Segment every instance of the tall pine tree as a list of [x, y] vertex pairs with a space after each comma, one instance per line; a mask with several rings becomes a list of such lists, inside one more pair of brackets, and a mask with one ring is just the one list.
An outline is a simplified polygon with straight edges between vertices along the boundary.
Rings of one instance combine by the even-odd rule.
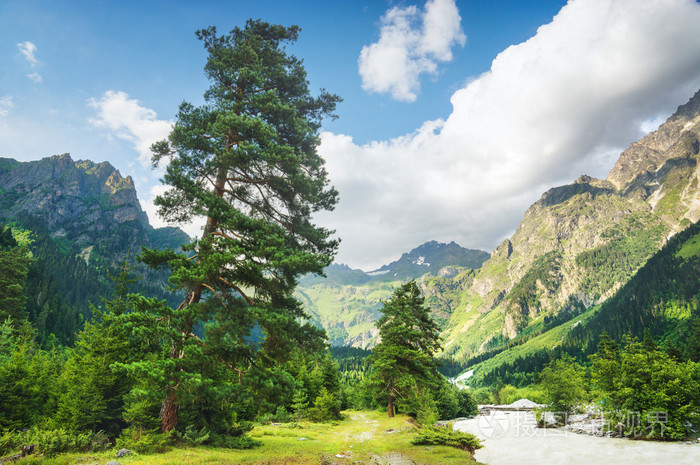
[[[307, 316], [292, 294], [298, 275], [321, 272], [331, 261], [339, 244], [329, 238], [332, 232], [311, 223], [312, 212], [333, 209], [338, 193], [329, 186], [323, 160], [316, 152], [322, 117], [331, 117], [339, 98], [324, 91], [316, 98], [311, 95], [302, 61], [285, 51], [285, 46], [298, 40], [298, 26], [285, 27], [251, 20], [221, 37], [213, 26], [196, 32], [209, 54], [204, 71], [212, 84], [205, 94], [205, 103], [198, 107], [184, 101], [169, 139], [153, 145], [154, 165], [168, 160], [164, 181], [170, 189], [156, 200], [161, 217], [171, 222], [186, 222], [198, 217], [207, 218], [201, 238], [185, 247], [185, 253], [170, 251], [143, 251], [142, 260], [153, 266], [169, 266], [172, 286], [187, 293], [183, 302], [176, 310], [146, 298], [137, 303], [136, 319], [160, 331], [161, 338], [169, 345], [169, 359], [158, 367], [164, 398], [161, 411], [162, 431], [175, 429], [182, 400], [199, 389], [208, 389], [212, 399], [223, 404], [231, 402], [216, 379], [228, 379], [230, 383], [243, 383], [249, 371], [260, 372], [286, 359], [294, 347], [304, 346], [316, 350], [322, 347], [324, 332], [300, 321]], [[203, 326], [205, 330], [203, 339], [196, 335]], [[228, 378], [221, 369], [235, 376]]]

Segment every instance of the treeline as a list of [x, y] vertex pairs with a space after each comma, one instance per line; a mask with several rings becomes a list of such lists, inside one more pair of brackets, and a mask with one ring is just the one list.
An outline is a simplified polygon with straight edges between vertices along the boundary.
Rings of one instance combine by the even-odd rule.
[[[340, 418], [342, 388], [338, 365], [328, 352], [306, 352], [300, 349], [289, 356], [289, 361], [273, 369], [251, 366], [247, 371], [221, 370], [210, 385], [202, 385], [196, 378], [184, 381], [192, 384], [192, 391], [184, 393], [178, 407], [183, 429], [160, 434], [160, 412], [165, 392], [150, 381], [152, 376], [158, 377], [158, 366], [167, 361], [168, 343], [145, 325], [134, 331], [135, 321], [150, 317], [138, 311], [142, 296], [130, 293], [130, 286], [137, 281], [126, 262], [115, 279], [110, 298], [103, 300], [100, 308], [92, 306], [93, 317], [76, 336], [72, 347], [56, 342], [46, 349], [41, 346], [36, 326], [23, 315], [23, 294], [25, 282], [27, 259], [23, 262], [0, 263], [3, 278], [10, 276], [15, 282], [2, 282], [3, 289], [14, 289], [16, 304], [12, 315], [5, 311], [0, 330], [0, 456], [17, 448], [22, 441], [49, 441], [41, 447], [48, 447], [59, 436], [69, 449], [77, 444], [106, 446], [112, 444], [138, 451], [151, 452], [162, 450], [174, 442], [232, 447], [250, 447], [256, 442], [244, 435], [255, 422], [302, 420], [325, 421]], [[0, 258], [27, 251], [11, 243], [0, 252]], [[9, 236], [5, 231], [0, 235], [6, 243]]]
[[[386, 395], [377, 384], [369, 358], [372, 351], [347, 347], [307, 351], [300, 347], [283, 363], [260, 366], [251, 365], [247, 370], [221, 369], [210, 374], [211, 380], [182, 376], [182, 382], [191, 386], [183, 391], [178, 407], [181, 427], [166, 433], [161, 432], [161, 408], [166, 391], [162, 383], [155, 383], [167, 365], [170, 348], [168, 335], [150, 324], [158, 315], [139, 309], [146, 302], [155, 302], [131, 291], [139, 280], [133, 265], [125, 261], [113, 278], [108, 297], [90, 307], [91, 315], [72, 338], [61, 340], [52, 333], [56, 326], [43, 325], [48, 337], [40, 334], [37, 322], [29, 311], [29, 297], [39, 293], [31, 287], [30, 271], [39, 259], [31, 257], [27, 249], [18, 245], [9, 227], [0, 230], [0, 265], [3, 293], [0, 335], [0, 456], [28, 442], [39, 442], [44, 453], [107, 447], [114, 444], [141, 452], [162, 451], [174, 444], [250, 447], [257, 443], [245, 435], [256, 422], [325, 421], [340, 419], [343, 409], [386, 409]], [[468, 391], [461, 391], [436, 373], [417, 402], [406, 398], [396, 399], [396, 410], [416, 416], [426, 409], [435, 420], [476, 414], [476, 402]], [[246, 342], [253, 349], [258, 343], [254, 336]]]
[[634, 272], [646, 262], [657, 248], [663, 236], [663, 228], [656, 219], [645, 213], [636, 213], [625, 219], [623, 223], [612, 227], [604, 233], [602, 237], [610, 239], [607, 243], [599, 247], [581, 252], [576, 258], [576, 264], [586, 270], [582, 287], [587, 293], [600, 295], [618, 283], [627, 281]]
[[580, 344], [584, 341], [591, 340], [597, 344], [600, 334], [605, 331], [619, 341], [624, 334], [642, 337], [645, 329], [663, 342], [680, 346], [685, 346], [690, 335], [691, 321], [700, 317], [700, 249], [697, 238], [700, 234], [700, 223], [696, 223], [676, 235], [657, 253], [611, 298], [604, 302], [593, 318], [584, 325], [580, 325], [570, 331], [565, 340], [567, 344]]
[[601, 335], [597, 352], [591, 356], [589, 365], [584, 367], [568, 356], [553, 361], [543, 370], [538, 379], [549, 404], [549, 408], [560, 423], [566, 423], [568, 414], [575, 413], [583, 403], [591, 402], [596, 406], [595, 410], [604, 418], [605, 428], [612, 434], [628, 437], [678, 440], [696, 436], [700, 425], [700, 363], [689, 360], [680, 360], [677, 356], [661, 349], [647, 331], [642, 343], [635, 338], [625, 337], [620, 345], [605, 333]]

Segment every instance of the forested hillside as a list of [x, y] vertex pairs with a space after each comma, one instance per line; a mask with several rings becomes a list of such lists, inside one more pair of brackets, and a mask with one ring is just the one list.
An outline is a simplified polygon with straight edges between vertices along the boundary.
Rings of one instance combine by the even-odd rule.
[[26, 312], [29, 319], [36, 327], [40, 341], [47, 342], [51, 336], [61, 343], [73, 343], [76, 334], [92, 316], [92, 306], [101, 307], [103, 298], [111, 295], [112, 284], [110, 278], [125, 261], [129, 261], [143, 278], [133, 285], [134, 290], [167, 299], [174, 305], [177, 297], [167, 290], [167, 274], [139, 266], [135, 258], [143, 247], [178, 248], [190, 238], [177, 228], [152, 228], [139, 204], [131, 177], [122, 178], [119, 172], [108, 163], [97, 164], [89, 161], [73, 161], [68, 154], [25, 163], [9, 159], [0, 159], [0, 217], [20, 245], [26, 247], [31, 260], [28, 264], [26, 294]]
[[580, 363], [587, 364], [589, 356], [597, 351], [603, 333], [619, 343], [626, 337], [634, 337], [641, 341], [645, 336], [652, 337], [670, 354], [684, 360], [700, 361], [700, 223], [695, 223], [670, 239], [664, 247], [650, 258], [614, 296], [568, 320], [551, 319], [528, 334], [515, 338], [504, 347], [486, 352], [467, 361], [463, 367], [475, 371], [468, 382], [473, 386], [505, 384], [523, 386], [536, 382], [538, 373], [552, 360], [568, 354]]

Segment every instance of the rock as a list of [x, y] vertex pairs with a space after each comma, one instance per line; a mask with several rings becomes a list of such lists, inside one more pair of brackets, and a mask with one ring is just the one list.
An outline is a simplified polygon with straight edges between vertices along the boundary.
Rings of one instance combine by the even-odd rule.
[[531, 409], [545, 406], [541, 404], [538, 404], [528, 399], [520, 399], [508, 405], [508, 407], [515, 409]]
[[121, 465], [120, 462], [116, 461], [110, 461], [105, 464], [106, 465]]
[[117, 458], [121, 458], [130, 455], [132, 455], [133, 452], [131, 450], [124, 448], [123, 448], [116, 452], [116, 454]]
[[28, 445], [23, 445], [21, 451], [21, 456], [24, 457], [28, 455], [30, 455], [36, 452], [38, 445], [36, 444], [32, 444]]

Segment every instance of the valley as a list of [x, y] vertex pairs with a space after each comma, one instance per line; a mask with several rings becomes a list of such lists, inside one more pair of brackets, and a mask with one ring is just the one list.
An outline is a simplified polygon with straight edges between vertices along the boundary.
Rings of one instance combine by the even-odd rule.
[[[40, 1], [0, 7], [0, 51], [4, 64], [0, 105], [0, 463], [120, 465], [181, 463], [429, 465], [467, 463], [696, 463], [700, 455], [700, 89], [700, 2], [574, 0], [502, 5], [451, 0], [376, 3], [226, 2], [168, 5], [61, 5]], [[283, 25], [255, 18], [259, 14], [303, 22]], [[338, 94], [317, 86], [317, 78], [338, 88]]]

